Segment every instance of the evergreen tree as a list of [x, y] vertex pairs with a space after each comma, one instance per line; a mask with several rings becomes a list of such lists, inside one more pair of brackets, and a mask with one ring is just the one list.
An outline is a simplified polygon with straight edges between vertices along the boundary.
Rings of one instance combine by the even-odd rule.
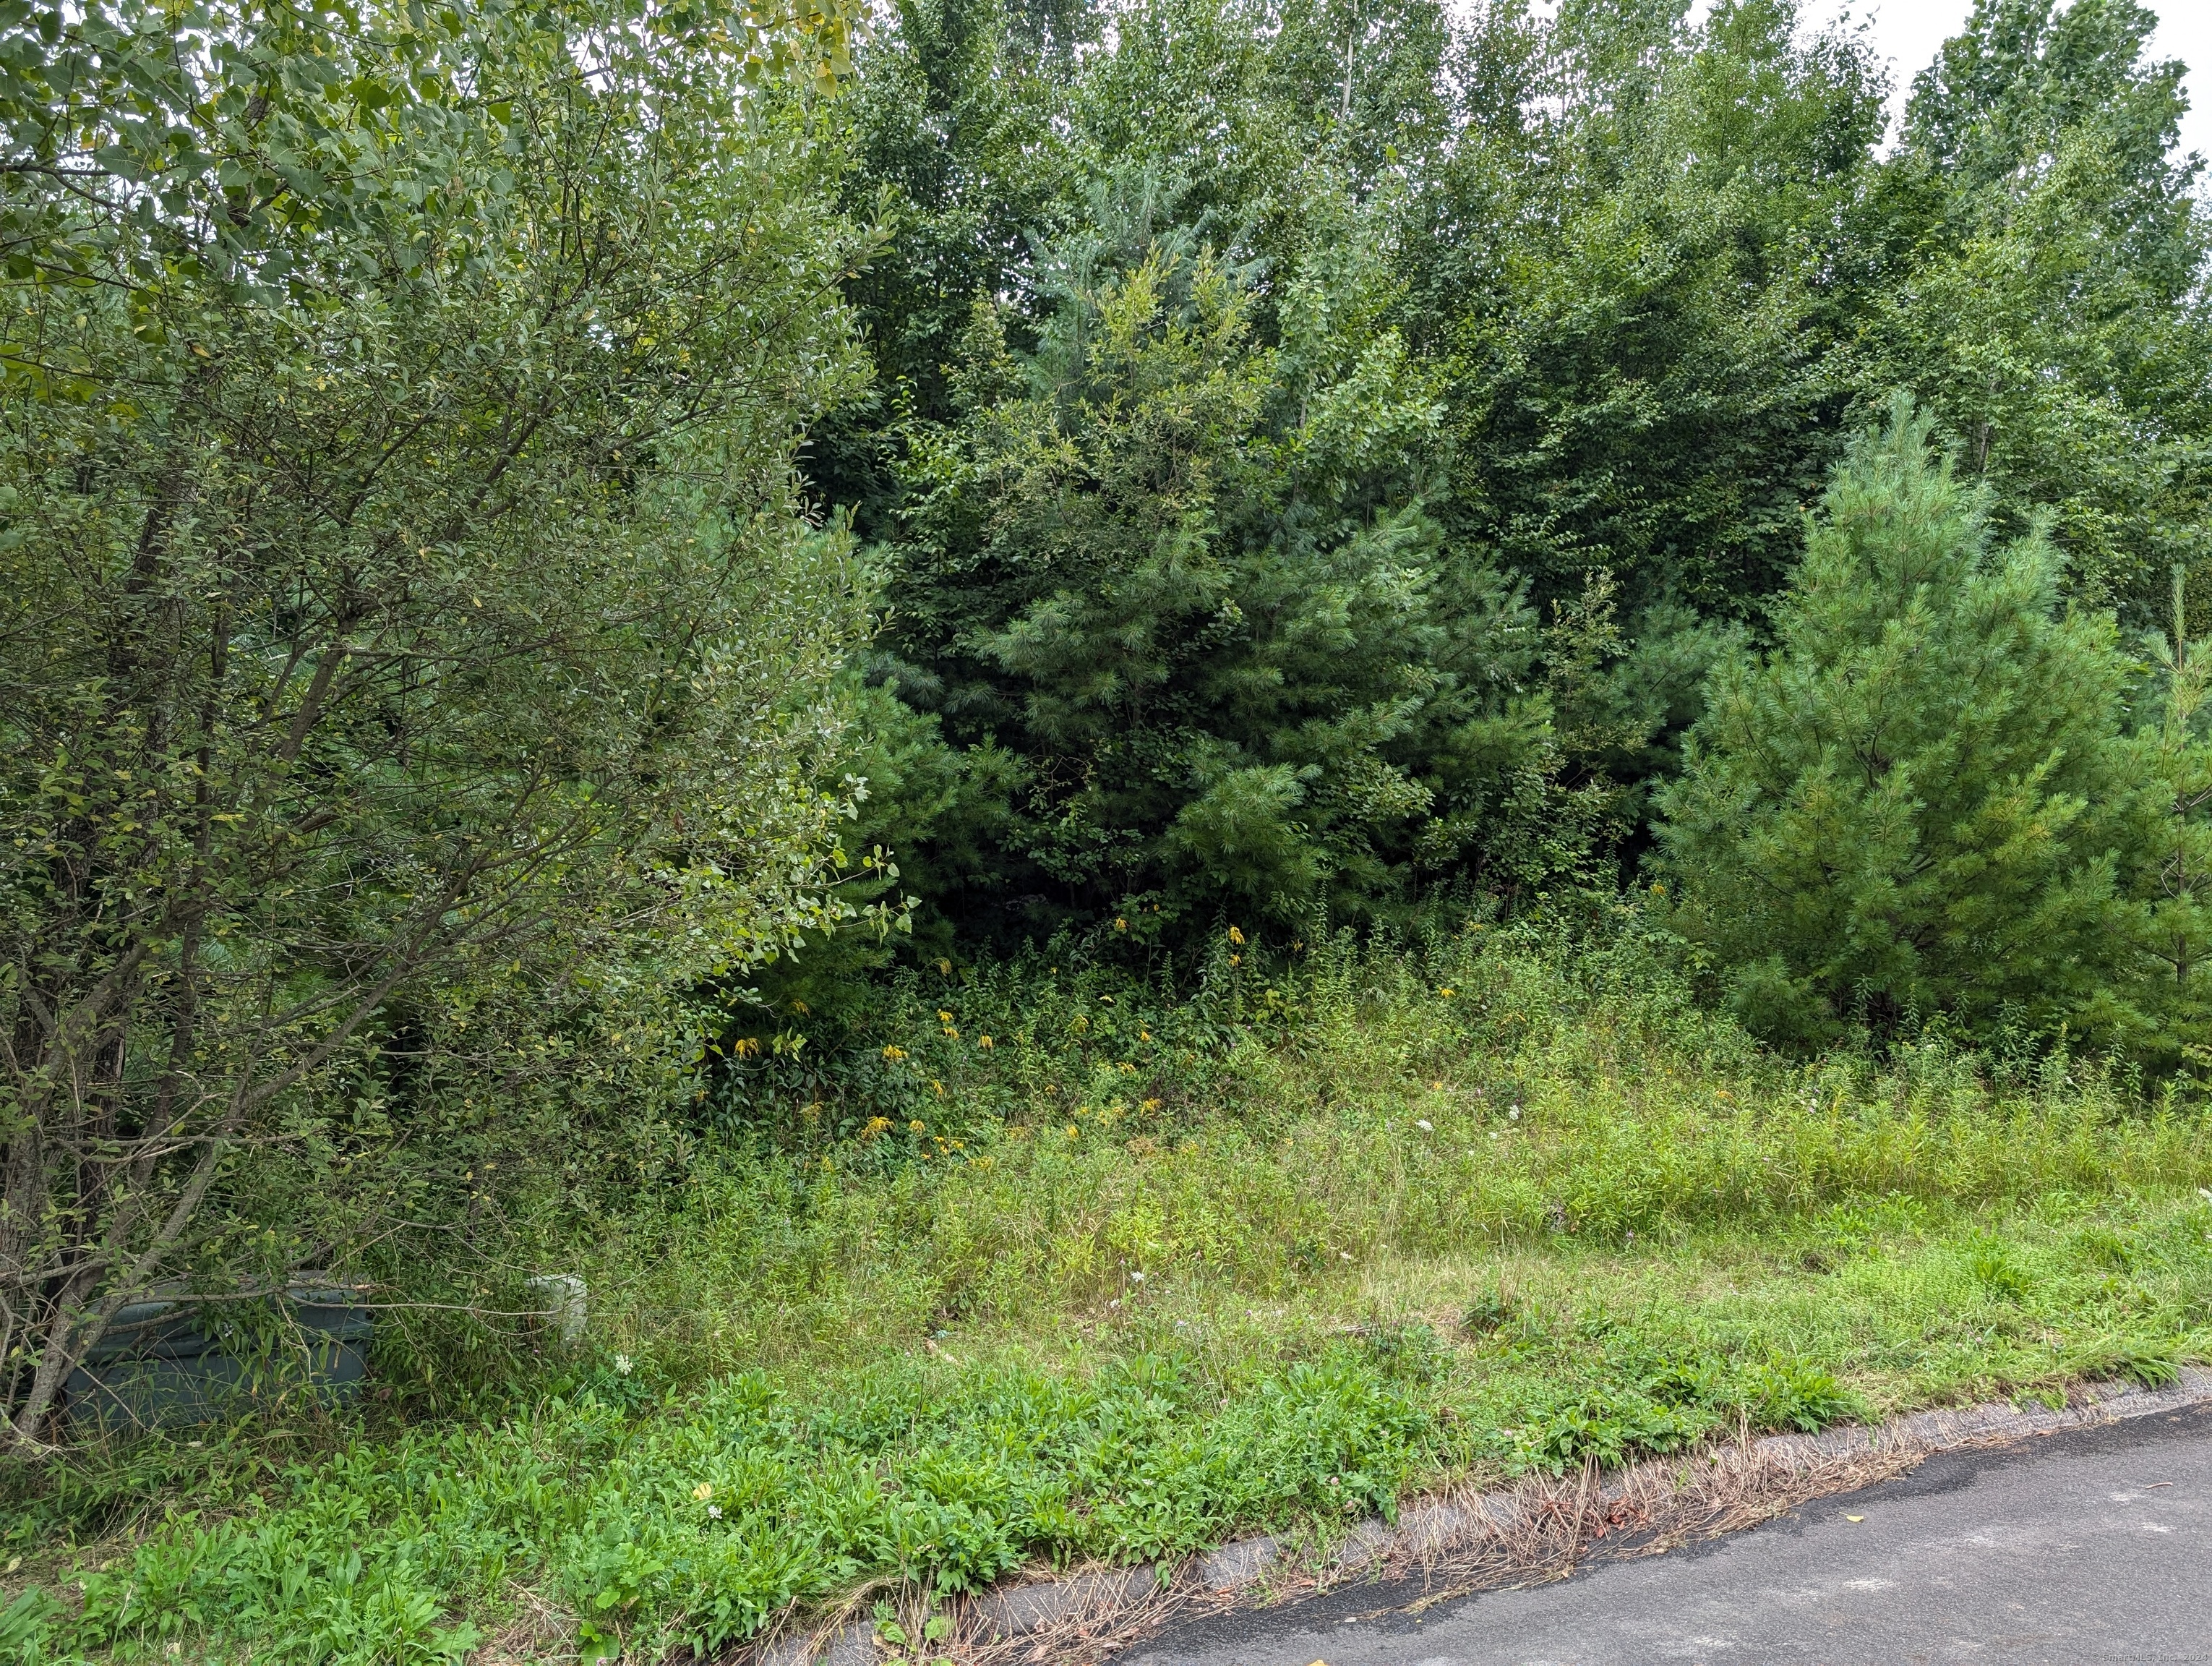
[[1441, 412], [1394, 333], [1378, 327], [1373, 289], [1387, 280], [1368, 225], [1346, 204], [1336, 238], [1279, 288], [1280, 344], [1255, 341], [1249, 278], [1182, 234], [1148, 237], [1159, 194], [1142, 175], [1094, 205], [1094, 222], [1115, 233], [1069, 241], [1045, 263], [1060, 301], [1034, 353], [1012, 347], [1002, 308], [980, 301], [958, 379], [965, 420], [916, 457], [903, 537], [885, 555], [892, 624], [876, 672], [967, 747], [994, 739], [1020, 757], [1028, 781], [989, 889], [1028, 900], [1014, 925], [1115, 917], [1142, 937], [1222, 907], [1288, 918], [1318, 903], [1355, 915], [1395, 905], [1475, 859], [1495, 885], [1517, 885], [1572, 858], [1547, 777], [1550, 749], [1544, 699], [1528, 684], [1540, 636], [1514, 581], [1446, 542], [1424, 504]]
[[1816, 1042], [1858, 1014], [1881, 1026], [1913, 1014], [2112, 1037], [2140, 1031], [2143, 1016], [2130, 1002], [2145, 915], [2131, 894], [2166, 833], [2155, 757], [2127, 731], [2131, 666], [2110, 615], [2062, 603], [2060, 558], [2039, 528], [1998, 547], [1991, 538], [1990, 493], [1930, 454], [1931, 419], [1899, 398], [1885, 428], [1854, 441], [1808, 532], [1807, 554], [1778, 611], [1775, 651], [1731, 655], [1711, 679], [1708, 709], [1691, 733], [1686, 774], [1660, 793], [1665, 879], [1679, 890], [1674, 918], [1723, 970], [1738, 1011], [1765, 1035]]

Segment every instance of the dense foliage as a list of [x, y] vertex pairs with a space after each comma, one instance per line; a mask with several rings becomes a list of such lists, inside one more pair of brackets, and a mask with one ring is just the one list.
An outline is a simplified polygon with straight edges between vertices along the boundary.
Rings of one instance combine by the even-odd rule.
[[[872, 754], [921, 790], [882, 793], [862, 812], [924, 903], [923, 958], [1066, 932], [1181, 952], [1225, 922], [1415, 919], [1438, 901], [1497, 908], [1632, 873], [1711, 669], [1787, 629], [1770, 612], [1807, 556], [1806, 523], [1846, 444], [1909, 392], [1994, 538], [2045, 541], [2043, 607], [2086, 610], [2066, 630], [2105, 638], [2086, 778], [2141, 771], [2163, 675], [2130, 652], [2183, 569], [2184, 621], [2208, 599], [2199, 565], [2207, 448], [2206, 220], [2174, 143], [2181, 71], [2144, 55], [2154, 18], [2130, 0], [1988, 0], [1912, 88], [1895, 145], [1884, 149], [1884, 74], [1851, 35], [1810, 35], [1789, 4], [1737, 0], [1692, 27], [1678, 5], [1565, 6], [1549, 21], [1502, 0], [1452, 24], [1437, 9], [1177, 0], [1043, 20], [963, 0], [912, 0], [861, 53], [846, 200], [883, 210], [886, 252], [848, 291], [882, 376], [809, 453], [814, 489], [856, 513], [886, 621], [860, 674]], [[2004, 929], [2041, 944], [1971, 998], [1946, 982], [1885, 984], [1825, 941], [1826, 1012], [2115, 1028], [2098, 1003], [2125, 958], [2044, 941], [2019, 915]], [[2105, 853], [2086, 824], [2048, 854], [2058, 886], [2094, 889]]]
[[858, 368], [834, 293], [856, 240], [824, 208], [826, 154], [803, 100], [778, 94], [733, 119], [748, 78], [781, 54], [812, 64], [834, 28], [759, 33], [611, 6], [442, 15], [315, 13], [252, 4], [191, 11], [120, 4], [8, 18], [1, 303], [7, 422], [0, 434], [0, 1392], [18, 1445], [35, 1449], [64, 1377], [125, 1304], [179, 1281], [248, 1292], [470, 1219], [502, 1158], [558, 1185], [588, 1148], [594, 1115], [623, 1105], [622, 1150], [635, 1156], [680, 1081], [691, 1027], [672, 1005], [691, 982], [828, 921], [837, 803], [817, 787], [837, 730], [826, 686], [858, 623], [841, 539], [800, 515], [788, 467], [793, 425], [848, 386]]
[[[2212, 1353], [2212, 221], [2176, 138], [2183, 84], [2137, 0], [1985, 0], [1900, 100], [1859, 34], [1810, 30], [1793, 1], [1261, 0], [0, 0], [0, 1661], [719, 1657], [873, 1603], [887, 1660], [965, 1651], [958, 1600], [1028, 1563], [1172, 1559], [1263, 1529], [1324, 1581], [1343, 1527], [1425, 1487], [1542, 1487], [1571, 1557], [1603, 1533], [1583, 1467], [2000, 1392], [2060, 1402], [2085, 1376], [2166, 1383]], [[80, 1365], [147, 1301], [231, 1351], [251, 1392], [222, 1428], [123, 1439]], [[374, 1310], [367, 1383], [337, 1403], [282, 1296], [306, 1283]]]
[[[1530, 914], [1613, 925], [1621, 897], [1665, 923], [1694, 991], [1785, 1045], [1901, 1044], [1929, 1025], [2058, 1058], [2085, 1043], [2179, 1080], [2211, 1063], [2201, 966], [2212, 917], [2212, 756], [2204, 742], [2212, 347], [2197, 161], [2175, 154], [2182, 70], [2147, 58], [2154, 17], [2131, 0], [1982, 0], [1886, 129], [1884, 70], [1850, 33], [1813, 33], [1788, 0], [1448, 7], [1431, 0], [902, 0], [863, 29], [840, 3], [314, 8], [0, 5], [0, 1404], [33, 1452], [70, 1365], [125, 1304], [155, 1291], [251, 1297], [313, 1269], [458, 1314], [441, 1346], [485, 1344], [539, 1255], [717, 1139], [931, 1161], [956, 1058], [985, 1044], [952, 996], [1004, 975], [1129, 976], [1157, 1021], [1080, 1013], [1097, 1073], [1139, 1077], [1079, 1102], [1168, 1106], [1205, 1057], [1281, 1018], [1285, 968], [1340, 928], [1406, 939]], [[1031, 1037], [1050, 1014], [1007, 1011], [994, 1031]]]

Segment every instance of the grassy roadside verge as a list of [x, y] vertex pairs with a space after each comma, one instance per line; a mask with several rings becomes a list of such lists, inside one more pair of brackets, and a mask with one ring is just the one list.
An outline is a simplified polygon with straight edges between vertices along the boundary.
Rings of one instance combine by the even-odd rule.
[[605, 1298], [592, 1354], [491, 1420], [241, 1433], [205, 1447], [153, 1441], [15, 1501], [3, 1552], [57, 1600], [10, 1645], [26, 1656], [429, 1661], [483, 1648], [620, 1647], [639, 1657], [744, 1638], [786, 1609], [889, 1581], [969, 1590], [1025, 1562], [1172, 1556], [1261, 1526], [1322, 1532], [1429, 1485], [1674, 1448], [1741, 1428], [1790, 1427], [1997, 1394], [2050, 1396], [2085, 1375], [2160, 1376], [2212, 1343], [2212, 1134], [2200, 1110], [2137, 1104], [2090, 1070], [2049, 1066], [2021, 1080], [1932, 1046], [1879, 1069], [1848, 1057], [1794, 1067], [1757, 1055], [1642, 963], [1555, 958], [1466, 939], [1416, 957], [1340, 957], [1260, 992], [1200, 1071], [1153, 1072], [1138, 1049], [1176, 1021], [1127, 987], [1011, 994], [988, 1054], [950, 1045], [990, 1031], [937, 994], [906, 1055], [963, 1116], [912, 1129], [896, 1162], [884, 1134], [696, 1167], [682, 1198], [600, 1242], [582, 1265]]

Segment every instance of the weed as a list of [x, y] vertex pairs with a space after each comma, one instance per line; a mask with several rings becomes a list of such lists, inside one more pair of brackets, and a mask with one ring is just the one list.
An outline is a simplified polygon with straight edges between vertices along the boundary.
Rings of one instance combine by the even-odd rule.
[[[2201, 1112], [2133, 1105], [2090, 1070], [2007, 1087], [1972, 1059], [1922, 1047], [1888, 1067], [1846, 1055], [1802, 1067], [1767, 1059], [1695, 1009], [1633, 944], [1575, 958], [1452, 941], [1399, 957], [1318, 952], [1267, 1034], [1239, 1028], [1228, 998], [1189, 1017], [1088, 975], [941, 976], [918, 1030], [869, 1033], [947, 1090], [925, 1137], [801, 1135], [701, 1151], [679, 1195], [599, 1227], [560, 1257], [591, 1284], [594, 1330], [584, 1355], [485, 1389], [484, 1415], [410, 1425], [383, 1414], [90, 1450], [72, 1464], [1, 1480], [0, 1535], [82, 1588], [81, 1605], [17, 1601], [0, 1619], [0, 1659], [159, 1658], [179, 1651], [349, 1666], [454, 1659], [478, 1644], [526, 1585], [598, 1657], [726, 1649], [790, 1611], [889, 1583], [904, 1594], [881, 1639], [904, 1661], [933, 1659], [928, 1604], [1030, 1562], [1143, 1561], [1205, 1549], [1230, 1536], [1390, 1511], [1410, 1489], [1666, 1452], [1742, 1430], [1804, 1429], [1935, 1400], [2045, 1392], [2082, 1374], [2164, 1381], [2202, 1352], [2212, 1297], [2212, 1147]], [[1962, 1286], [2004, 1305], [2000, 1322], [1959, 1300]], [[1119, 1099], [1121, 1061], [1155, 1073]], [[948, 1029], [1000, 1043], [955, 1054]]]
[[1493, 1290], [1479, 1295], [1468, 1304], [1462, 1316], [1462, 1329], [1471, 1336], [1488, 1335], [1499, 1332], [1521, 1316], [1521, 1307], [1512, 1295], [1502, 1290]]
[[2072, 1374], [2087, 1378], [2114, 1378], [2131, 1381], [2147, 1388], [2164, 1388], [2179, 1381], [2182, 1362], [2173, 1344], [2137, 1337], [2115, 1336], [2098, 1338], [2072, 1350], [2066, 1361]]
[[2028, 1276], [2011, 1262], [2002, 1245], [1982, 1244], [1975, 1246], [1969, 1261], [1970, 1270], [1977, 1282], [1993, 1296], [2002, 1300], [2016, 1301], [2027, 1298], [2033, 1285]]
[[1362, 1335], [1362, 1348], [1368, 1360], [1389, 1380], [1425, 1386], [1436, 1383], [1448, 1372], [1452, 1362], [1451, 1351], [1429, 1324], [1416, 1321], [1370, 1328]]

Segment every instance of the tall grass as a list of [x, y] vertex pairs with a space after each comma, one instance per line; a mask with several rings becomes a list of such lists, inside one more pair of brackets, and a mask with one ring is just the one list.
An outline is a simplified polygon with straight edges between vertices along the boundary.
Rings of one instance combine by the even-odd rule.
[[[1331, 943], [1273, 980], [1212, 980], [1212, 1004], [1173, 1005], [1135, 982], [1032, 971], [1026, 984], [908, 988], [883, 1028], [919, 1080], [945, 1086], [877, 1136], [696, 1169], [679, 1209], [635, 1218], [591, 1263], [599, 1288], [622, 1295], [625, 1341], [685, 1375], [776, 1362], [848, 1360], [957, 1322], [1013, 1323], [1127, 1294], [1133, 1278], [1279, 1298], [1341, 1280], [1381, 1257], [1459, 1256], [1530, 1245], [1615, 1245], [1701, 1231], [1777, 1231], [1847, 1201], [1910, 1199], [1953, 1211], [2060, 1195], [2185, 1195], [2212, 1180], [2212, 1122], [2168, 1097], [2148, 1104], [2094, 1062], [2043, 1055], [2014, 1068], [1931, 1039], [1879, 1063], [1857, 1054], [1796, 1063], [1758, 1052], [1733, 1028], [1699, 1012], [1662, 961], [1631, 938], [1590, 953], [1473, 933], [1407, 952]], [[1178, 1031], [1217, 1027], [1224, 1044], [1198, 1055]]]
[[1726, 1429], [1809, 1426], [1917, 1402], [2002, 1392], [2053, 1395], [2082, 1373], [2167, 1374], [2212, 1337], [2212, 1140], [2203, 1110], [2170, 1092], [2149, 1101], [2094, 1064], [2047, 1055], [1992, 1060], [1928, 1041], [1889, 1057], [1778, 1061], [1694, 1007], [1661, 955], [1630, 935], [1589, 952], [1526, 934], [1474, 932], [1402, 951], [1306, 945], [1258, 975], [1259, 945], [1227, 945], [1194, 997], [1050, 957], [977, 976], [912, 975], [849, 1031], [842, 1067], [768, 1054], [679, 1187], [565, 1248], [556, 1266], [586, 1274], [595, 1308], [588, 1344], [514, 1377], [494, 1415], [229, 1432], [198, 1449], [166, 1437], [88, 1459], [16, 1495], [0, 1540], [38, 1587], [0, 1631], [0, 1658], [211, 1655], [360, 1663], [453, 1658], [506, 1628], [509, 1651], [719, 1648], [802, 1608], [898, 1583], [969, 1590], [1024, 1561], [1171, 1557], [1254, 1527], [1322, 1532], [1435, 1482], [1671, 1449]]

